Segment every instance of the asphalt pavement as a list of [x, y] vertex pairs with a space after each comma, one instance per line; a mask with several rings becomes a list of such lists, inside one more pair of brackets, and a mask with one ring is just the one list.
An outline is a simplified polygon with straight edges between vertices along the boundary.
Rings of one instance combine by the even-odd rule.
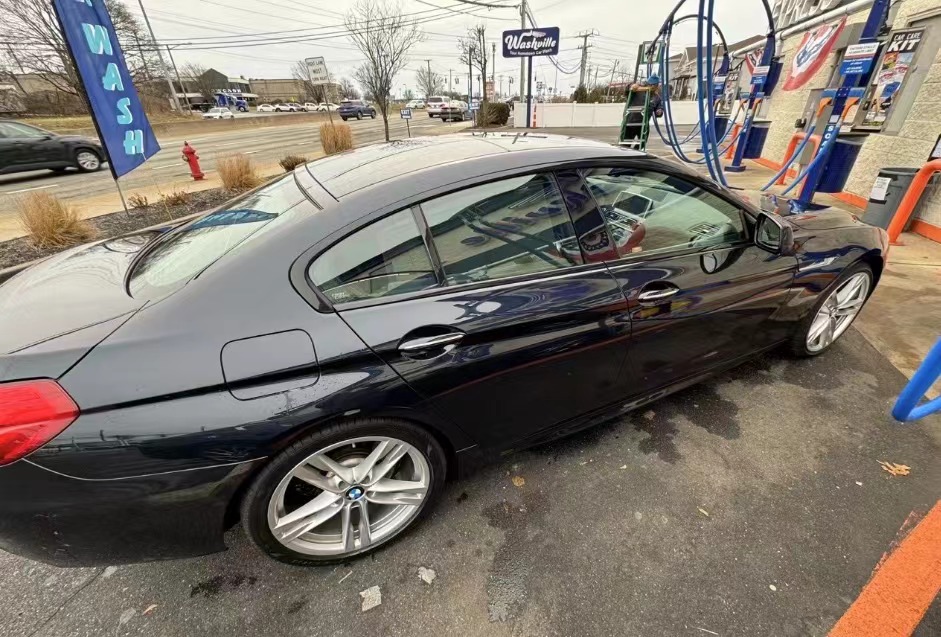
[[[905, 378], [853, 329], [826, 356], [797, 362], [774, 354], [575, 437], [509, 456], [449, 487], [433, 515], [399, 541], [373, 556], [337, 567], [293, 568], [260, 556], [236, 527], [227, 535], [230, 551], [197, 559], [96, 569], [62, 570], [0, 553], [0, 623], [5, 634], [50, 637], [121, 635], [176, 636], [289, 635], [309, 636], [424, 635], [798, 636], [825, 635], [859, 593], [909, 517], [922, 514], [937, 501], [941, 480], [941, 418], [905, 426], [893, 422], [887, 413]], [[916, 632], [919, 637], [941, 634], [941, 608], [934, 607]], [[360, 592], [379, 585], [382, 605], [363, 613]], [[911, 466], [908, 476], [892, 476], [881, 468], [880, 460]], [[435, 570], [431, 585], [418, 578], [419, 566]]]

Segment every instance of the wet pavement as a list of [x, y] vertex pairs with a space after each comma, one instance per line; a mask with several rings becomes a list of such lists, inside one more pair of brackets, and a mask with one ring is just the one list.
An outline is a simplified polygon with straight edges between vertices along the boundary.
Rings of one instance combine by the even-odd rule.
[[[230, 551], [198, 559], [103, 569], [60, 570], [0, 553], [0, 623], [4, 634], [52, 637], [116, 635], [495, 635], [825, 635], [856, 597], [912, 512], [916, 518], [937, 502], [941, 488], [941, 417], [903, 427], [887, 414], [905, 378], [853, 329], [826, 356], [801, 362], [773, 354], [577, 436], [506, 457], [448, 489], [432, 516], [402, 539], [373, 556], [338, 567], [305, 569], [283, 565], [258, 555], [236, 527], [228, 536]], [[941, 634], [941, 612], [935, 604], [918, 629], [919, 636]], [[360, 592], [379, 585], [382, 605], [363, 613]], [[879, 460], [911, 466], [909, 476], [892, 476], [881, 468]], [[431, 585], [419, 578], [420, 566], [436, 571]]]

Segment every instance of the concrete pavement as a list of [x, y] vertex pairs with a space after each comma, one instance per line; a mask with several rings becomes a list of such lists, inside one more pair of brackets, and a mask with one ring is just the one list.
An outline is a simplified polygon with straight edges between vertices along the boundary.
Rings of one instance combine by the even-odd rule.
[[[99, 569], [59, 570], [0, 553], [0, 622], [7, 634], [52, 637], [119, 635], [178, 636], [284, 635], [313, 636], [408, 635], [527, 636], [532, 635], [823, 636], [853, 601], [911, 513], [919, 515], [936, 502], [941, 484], [941, 418], [906, 427], [892, 422], [887, 413], [905, 378], [853, 330], [825, 356], [801, 362], [770, 355], [730, 373], [570, 439], [513, 455], [450, 487], [432, 516], [401, 540], [370, 558], [335, 567], [303, 569], [274, 562], [258, 554], [236, 527], [228, 536], [229, 552], [190, 560]], [[363, 614], [359, 592], [380, 585], [383, 605]], [[896, 478], [882, 470], [879, 460], [909, 465], [912, 474]], [[924, 620], [921, 635], [938, 635], [940, 616]], [[434, 569], [438, 578], [429, 586], [417, 577], [419, 566]]]
[[[201, 188], [190, 179], [188, 166], [181, 160], [181, 151], [184, 141], [188, 141], [198, 152], [203, 171], [211, 178], [215, 173], [216, 159], [237, 153], [246, 153], [268, 173], [278, 172], [277, 162], [286, 155], [297, 154], [312, 157], [322, 152], [318, 122], [198, 134], [191, 136], [169, 136], [159, 139], [161, 151], [135, 171], [121, 178], [120, 182], [126, 196], [138, 191], [165, 192], [179, 188], [188, 189]], [[71, 172], [60, 175], [47, 171], [28, 172], [0, 177], [0, 241], [23, 235], [12, 204], [15, 196], [34, 191], [47, 191], [62, 199], [82, 206], [87, 216], [120, 210], [121, 204], [109, 172], [105, 166], [100, 172], [85, 174]], [[385, 139], [381, 117], [374, 120], [349, 120], [356, 146]], [[412, 136], [441, 134], [466, 128], [470, 123], [444, 123], [437, 119], [417, 117], [411, 124]], [[406, 137], [406, 123], [397, 116], [390, 118], [390, 134], [395, 138]], [[281, 117], [289, 117], [294, 114], [275, 114]]]

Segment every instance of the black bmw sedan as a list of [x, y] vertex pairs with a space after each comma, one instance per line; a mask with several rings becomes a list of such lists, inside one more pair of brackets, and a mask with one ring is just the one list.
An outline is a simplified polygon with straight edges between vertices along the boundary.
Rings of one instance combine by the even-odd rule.
[[790, 216], [770, 214], [690, 171], [641, 153], [573, 138], [496, 133], [459, 135], [379, 144], [318, 160], [184, 225], [91, 244], [57, 255], [0, 285], [0, 548], [54, 564], [83, 565], [191, 556], [224, 549], [223, 530], [239, 521], [255, 545], [272, 557], [297, 565], [346, 560], [388, 543], [428, 513], [446, 481], [495, 453], [525, 447], [606, 420], [781, 344], [801, 357], [822, 354], [849, 327], [878, 280], [888, 248], [885, 234], [836, 209]]

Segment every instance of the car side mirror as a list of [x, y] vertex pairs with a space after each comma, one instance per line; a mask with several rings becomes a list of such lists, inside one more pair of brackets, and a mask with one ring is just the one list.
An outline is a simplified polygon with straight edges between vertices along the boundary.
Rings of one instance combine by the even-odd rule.
[[778, 216], [761, 211], [758, 217], [755, 236], [755, 242], [757, 246], [776, 254], [785, 255], [794, 255], [794, 247], [793, 228]]

